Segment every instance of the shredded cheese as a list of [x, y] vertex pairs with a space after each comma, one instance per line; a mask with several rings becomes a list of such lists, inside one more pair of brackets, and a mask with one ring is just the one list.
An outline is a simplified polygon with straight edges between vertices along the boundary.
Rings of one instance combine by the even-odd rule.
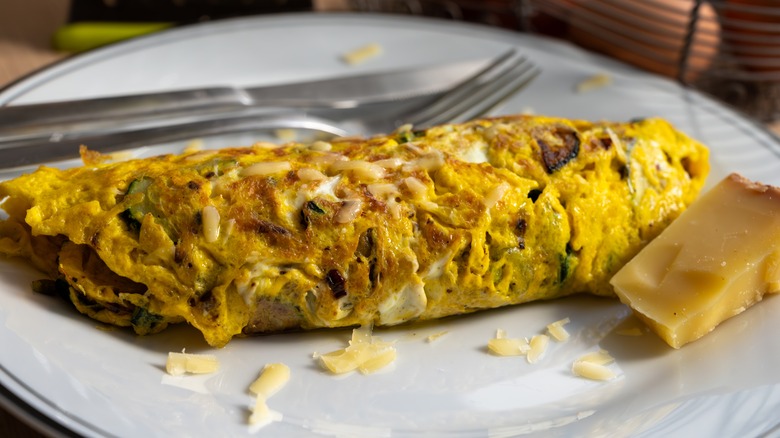
[[496, 336], [488, 341], [488, 351], [493, 354], [500, 356], [518, 356], [527, 354], [530, 349], [529, 343], [526, 339], [514, 338], [507, 338], [506, 331], [500, 328], [496, 330]]
[[394, 361], [396, 357], [396, 351], [392, 342], [386, 342], [372, 335], [372, 326], [365, 325], [354, 329], [348, 347], [320, 355], [315, 353], [315, 357], [323, 368], [335, 374], [342, 374], [357, 370], [363, 374], [369, 374], [383, 368]]
[[500, 201], [511, 187], [508, 183], [503, 182], [492, 189], [483, 199], [483, 203], [485, 207], [488, 211]]
[[342, 55], [342, 60], [349, 65], [357, 65], [382, 54], [382, 47], [376, 43], [372, 43], [348, 52]]
[[214, 242], [219, 238], [220, 230], [220, 215], [217, 209], [212, 205], [208, 205], [203, 208], [201, 213], [203, 228], [203, 232], [206, 242]]
[[604, 381], [614, 379], [615, 373], [606, 366], [614, 362], [614, 358], [605, 350], [599, 350], [601, 351], [588, 353], [575, 360], [572, 366], [572, 373], [577, 376], [593, 380]]
[[614, 358], [605, 350], [602, 349], [601, 351], [588, 353], [578, 358], [578, 361], [584, 361], [594, 363], [600, 365], [607, 365], [614, 362]]
[[189, 354], [182, 351], [182, 353], [173, 352], [169, 352], [166, 364], [166, 372], [171, 375], [175, 376], [182, 375], [186, 373], [197, 374], [206, 374], [216, 372], [219, 368], [219, 363], [217, 359], [214, 355], [200, 354]]
[[600, 73], [592, 76], [580, 82], [576, 86], [576, 93], [583, 93], [591, 91], [608, 86], [612, 83], [612, 77], [608, 74], [604, 73]]
[[272, 363], [264, 366], [258, 378], [249, 386], [249, 391], [256, 395], [248, 422], [251, 426], [261, 427], [275, 420], [274, 416], [267, 404], [267, 400], [275, 394], [286, 385], [290, 378], [290, 370], [287, 365], [280, 363]]
[[615, 377], [614, 372], [605, 366], [591, 362], [583, 361], [575, 361], [572, 367], [572, 372], [577, 376], [589, 379], [602, 381], [609, 380]]
[[282, 363], [272, 363], [265, 366], [256, 380], [249, 387], [250, 392], [256, 395], [262, 395], [267, 399], [277, 393], [280, 389], [286, 385], [290, 378], [290, 368], [286, 365]]
[[565, 318], [547, 325], [547, 331], [550, 336], [557, 341], [561, 342], [569, 339], [570, 335], [563, 326], [571, 322], [569, 318]]
[[266, 401], [263, 397], [256, 397], [254, 405], [251, 409], [251, 413], [249, 417], [248, 422], [250, 425], [257, 426], [263, 425], [271, 422], [272, 418], [271, 413]]
[[549, 336], [541, 334], [533, 336], [529, 343], [530, 347], [526, 355], [527, 361], [532, 364], [538, 362], [544, 355], [547, 349], [549, 342]]
[[528, 341], [524, 339], [516, 338], [496, 338], [488, 340], [488, 350], [492, 353], [499, 356], [518, 356], [527, 354], [530, 348]]
[[441, 338], [449, 333], [448, 331], [440, 331], [442, 332], [435, 333], [430, 335], [426, 337], [426, 342], [431, 343]]

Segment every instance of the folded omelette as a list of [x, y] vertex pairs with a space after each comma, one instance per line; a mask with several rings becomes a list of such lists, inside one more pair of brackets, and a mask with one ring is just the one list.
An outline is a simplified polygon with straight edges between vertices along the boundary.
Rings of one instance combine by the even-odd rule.
[[82, 151], [85, 166], [64, 170], [47, 167], [0, 184], [0, 197], [8, 217], [0, 225], [0, 253], [28, 258], [51, 278], [34, 284], [38, 290], [53, 289], [66, 296], [80, 312], [105, 323], [131, 327], [139, 334], [154, 333], [173, 323], [186, 322], [201, 331], [210, 346], [223, 346], [236, 335], [364, 324], [387, 325], [442, 317], [582, 292], [612, 297], [609, 278], [685, 209], [701, 189], [709, 169], [707, 149], [658, 118], [625, 123], [591, 122], [532, 116], [508, 116], [414, 131], [407, 129], [372, 138], [339, 138], [331, 141], [273, 146], [263, 143], [250, 147], [196, 152], [111, 163], [101, 160], [98, 154]]

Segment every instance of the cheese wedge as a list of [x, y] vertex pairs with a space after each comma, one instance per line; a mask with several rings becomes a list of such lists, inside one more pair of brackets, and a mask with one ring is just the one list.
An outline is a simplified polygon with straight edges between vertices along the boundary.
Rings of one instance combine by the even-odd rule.
[[740, 313], [761, 300], [765, 294], [780, 291], [780, 188], [752, 182], [737, 174], [731, 174], [690, 206], [686, 211], [616, 274], [611, 281], [619, 298], [672, 347], [678, 348], [705, 335], [723, 321]]

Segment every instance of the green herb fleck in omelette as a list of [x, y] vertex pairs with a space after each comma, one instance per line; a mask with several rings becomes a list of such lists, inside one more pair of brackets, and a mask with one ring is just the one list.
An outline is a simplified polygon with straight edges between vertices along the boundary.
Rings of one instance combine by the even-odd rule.
[[609, 278], [692, 202], [701, 188], [709, 168], [707, 149], [657, 118], [625, 123], [595, 123], [534, 116], [508, 116], [366, 139], [346, 138], [310, 145], [293, 143], [274, 148], [262, 145], [110, 163], [87, 159], [84, 167], [62, 170], [45, 167], [0, 185], [0, 196], [9, 218], [0, 224], [0, 253], [28, 258], [51, 277], [50, 285], [64, 293], [79, 311], [106, 323], [132, 327], [139, 334], [154, 333], [173, 323], [187, 322], [201, 331], [210, 345], [223, 346], [236, 335], [297, 329], [395, 324], [441, 317], [583, 292], [612, 297]]

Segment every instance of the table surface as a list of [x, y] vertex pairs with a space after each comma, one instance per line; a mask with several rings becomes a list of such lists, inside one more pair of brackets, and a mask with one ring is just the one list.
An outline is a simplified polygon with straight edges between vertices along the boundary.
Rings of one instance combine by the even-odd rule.
[[[67, 21], [69, 2], [61, 0], [29, 0], [22, 2], [0, 1], [0, 89], [17, 80], [56, 61], [66, 58], [70, 54], [57, 52], [51, 49], [50, 40], [52, 33]], [[45, 436], [4, 410], [0, 408], [0, 437], [41, 438]], [[315, 6], [319, 9], [342, 9], [344, 4], [338, 0], [315, 0]], [[780, 134], [780, 120], [768, 125], [771, 130]]]

